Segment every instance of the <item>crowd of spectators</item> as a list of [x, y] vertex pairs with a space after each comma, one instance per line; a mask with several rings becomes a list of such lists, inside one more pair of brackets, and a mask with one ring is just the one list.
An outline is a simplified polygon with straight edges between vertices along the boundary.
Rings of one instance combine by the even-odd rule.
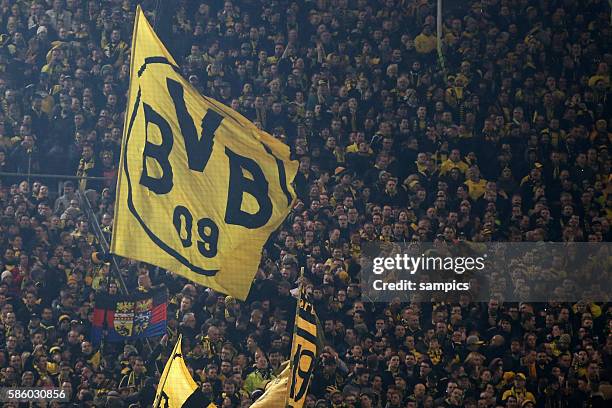
[[[611, 237], [610, 67], [612, 63], [609, 1], [601, 0], [485, 0], [445, 1], [442, 49], [437, 53], [435, 1], [429, 0], [180, 0], [173, 14], [168, 44], [188, 81], [201, 92], [227, 104], [288, 145], [300, 167], [294, 184], [299, 198], [290, 216], [266, 247], [249, 299], [244, 303], [190, 283], [164, 270], [128, 259], [119, 259], [120, 272], [131, 292], [165, 284], [170, 294], [167, 335], [153, 342], [105, 343], [100, 350], [91, 346], [90, 331], [95, 292], [117, 293], [118, 283], [108, 264], [91, 255], [101, 248], [78, 191], [89, 191], [105, 239], [112, 231], [115, 182], [129, 78], [129, 47], [136, 0], [1, 0], [0, 5], [0, 171], [21, 175], [0, 175], [0, 387], [60, 387], [68, 392], [71, 403], [29, 403], [34, 406], [147, 407], [152, 403], [157, 381], [178, 334], [183, 332], [186, 361], [202, 391], [220, 407], [247, 407], [289, 356], [296, 301], [293, 295], [301, 267], [323, 326], [325, 346], [306, 400], [307, 408], [524, 407], [600, 407], [610, 395], [612, 309], [608, 303], [581, 302], [513, 303], [495, 299], [478, 304], [463, 296], [457, 303], [366, 303], [361, 300], [357, 266], [364, 242], [509, 241], [609, 242]], [[104, 177], [64, 182], [29, 175], [41, 173]], [[149, 13], [161, 2], [143, 1], [143, 8]]]

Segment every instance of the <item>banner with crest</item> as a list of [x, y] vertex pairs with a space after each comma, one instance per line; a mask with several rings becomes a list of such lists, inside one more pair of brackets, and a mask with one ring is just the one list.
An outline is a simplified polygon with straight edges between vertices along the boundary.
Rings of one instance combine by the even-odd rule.
[[144, 292], [139, 292], [126, 296], [121, 295], [111, 296], [105, 293], [100, 293], [96, 297], [92, 327], [92, 342], [98, 345], [102, 339], [112, 342], [159, 336], [163, 335], [166, 330], [167, 292], [166, 288], [159, 288]]

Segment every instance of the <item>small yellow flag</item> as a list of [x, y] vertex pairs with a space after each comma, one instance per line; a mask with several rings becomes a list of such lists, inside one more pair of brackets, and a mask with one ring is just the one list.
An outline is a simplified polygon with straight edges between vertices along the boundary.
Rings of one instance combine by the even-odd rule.
[[153, 407], [158, 408], [192, 408], [215, 407], [204, 396], [191, 376], [182, 356], [181, 345], [182, 335], [180, 335], [170, 357], [167, 362], [159, 382]]
[[258, 128], [241, 114], [210, 98], [203, 96], [183, 78], [175, 61], [163, 45], [138, 6], [132, 42], [130, 84], [118, 180], [111, 252], [156, 265], [183, 276], [197, 283], [242, 300], [246, 298], [260, 261], [263, 245], [288, 215], [295, 197], [292, 185], [298, 166], [297, 161], [291, 160], [289, 147]]

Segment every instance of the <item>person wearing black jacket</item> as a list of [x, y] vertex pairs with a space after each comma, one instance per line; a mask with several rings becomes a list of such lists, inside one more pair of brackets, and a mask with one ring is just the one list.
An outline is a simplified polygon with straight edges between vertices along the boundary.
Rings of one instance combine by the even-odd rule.
[[9, 159], [11, 168], [14, 172], [27, 174], [34, 173], [38, 173], [40, 170], [40, 154], [35, 140], [32, 135], [25, 135], [22, 141], [12, 152]]

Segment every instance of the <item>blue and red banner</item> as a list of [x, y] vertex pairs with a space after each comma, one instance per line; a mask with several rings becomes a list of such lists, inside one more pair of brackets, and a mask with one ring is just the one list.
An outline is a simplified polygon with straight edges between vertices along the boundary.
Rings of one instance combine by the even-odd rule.
[[111, 296], [101, 293], [96, 296], [92, 328], [92, 342], [95, 346], [100, 343], [103, 337], [108, 342], [116, 342], [165, 335], [167, 319], [167, 291], [164, 287], [145, 292], [138, 292], [129, 296], [121, 295]]

